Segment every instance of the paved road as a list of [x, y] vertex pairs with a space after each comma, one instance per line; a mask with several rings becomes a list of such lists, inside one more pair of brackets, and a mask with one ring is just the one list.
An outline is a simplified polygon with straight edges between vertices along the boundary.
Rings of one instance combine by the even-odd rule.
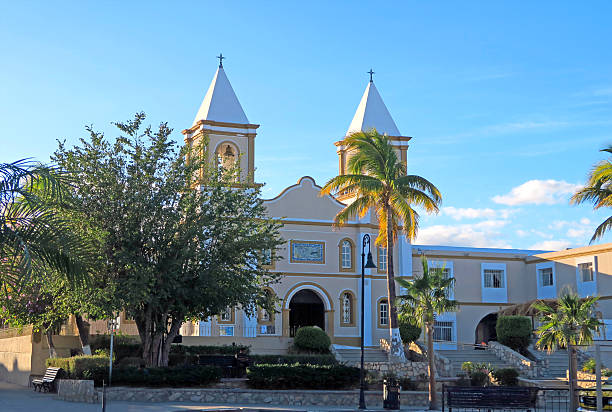
[[[34, 390], [0, 381], [0, 412], [26, 412], [36, 411], [57, 412], [62, 411], [101, 412], [101, 405], [94, 404], [67, 402], [56, 399], [54, 394], [34, 392]], [[300, 407], [260, 405], [225, 405], [198, 403], [148, 403], [126, 402], [114, 402], [106, 406], [106, 412], [173, 412], [211, 410], [216, 409], [221, 410], [237, 410], [243, 408], [250, 412], [261, 411], [278, 412], [291, 411], [295, 412], [302, 411], [326, 411], [345, 412], [357, 410], [344, 407], [321, 407], [313, 406]], [[414, 408], [408, 409], [401, 409], [416, 411]]]

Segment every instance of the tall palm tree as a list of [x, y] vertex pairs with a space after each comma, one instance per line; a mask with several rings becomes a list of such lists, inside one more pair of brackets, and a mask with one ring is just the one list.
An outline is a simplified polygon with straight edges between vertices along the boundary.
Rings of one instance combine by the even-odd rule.
[[560, 348], [567, 348], [568, 352], [570, 369], [572, 373], [571, 378], [572, 385], [571, 389], [573, 394], [572, 399], [574, 405], [576, 405], [576, 395], [575, 386], [577, 378], [577, 361], [576, 350], [571, 346], [578, 345], [591, 345], [594, 338], [594, 333], [599, 331], [601, 323], [595, 316], [595, 307], [598, 297], [589, 297], [582, 299], [574, 293], [567, 292], [557, 299], [556, 305], [550, 306], [543, 302], [537, 302], [533, 306], [539, 313], [541, 325], [537, 331], [539, 337], [535, 345], [550, 352]]
[[[579, 204], [589, 202], [594, 204], [593, 208], [596, 210], [603, 207], [612, 207], [612, 189], [611, 185], [612, 179], [612, 162], [609, 160], [603, 160], [594, 165], [589, 175], [586, 185], [575, 193], [569, 201], [573, 204]], [[612, 215], [597, 227], [589, 243], [591, 243], [600, 238], [609, 230], [612, 228]], [[600, 150], [601, 152], [612, 153], [612, 145]]]
[[441, 202], [441, 195], [438, 189], [427, 180], [419, 176], [406, 174], [406, 165], [400, 161], [388, 137], [373, 129], [366, 132], [357, 132], [346, 137], [342, 142], [350, 156], [347, 166], [348, 174], [340, 175], [329, 180], [321, 190], [321, 195], [342, 193], [350, 195], [355, 199], [335, 216], [335, 223], [340, 226], [356, 216], [364, 217], [371, 208], [375, 211], [379, 226], [379, 233], [375, 243], [385, 245], [387, 253], [387, 289], [389, 309], [390, 357], [392, 361], [405, 360], [398, 324], [394, 272], [394, 243], [400, 228], [412, 241], [418, 231], [419, 215], [412, 206], [422, 207], [429, 213], [437, 213]]
[[429, 405], [432, 410], [438, 408], [435, 374], [435, 356], [433, 344], [435, 319], [437, 314], [453, 311], [457, 308], [457, 302], [449, 298], [454, 282], [454, 278], [445, 276], [443, 267], [429, 267], [426, 257], [422, 255], [422, 264], [423, 274], [410, 281], [403, 279], [398, 279], [399, 285], [406, 288], [407, 294], [400, 297], [401, 304], [400, 309], [401, 313], [411, 317], [421, 326], [425, 328], [427, 339], [427, 349], [429, 384]]
[[3, 293], [17, 290], [32, 274], [41, 276], [49, 270], [56, 270], [68, 277], [72, 281], [82, 280], [87, 276], [83, 257], [87, 253], [86, 246], [81, 243], [79, 237], [73, 234], [65, 220], [59, 217], [51, 203], [58, 204], [61, 200], [64, 189], [69, 182], [67, 175], [54, 168], [24, 160], [11, 163], [0, 163], [0, 285]]

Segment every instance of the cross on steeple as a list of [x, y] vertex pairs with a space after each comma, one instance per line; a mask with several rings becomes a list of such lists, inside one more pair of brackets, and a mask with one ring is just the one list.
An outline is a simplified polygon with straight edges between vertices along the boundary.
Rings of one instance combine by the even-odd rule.
[[369, 72], [367, 72], [370, 76], [370, 83], [373, 83], [373, 75], [375, 72], [374, 73], [372, 69], [371, 68]]
[[216, 56], [219, 60], [220, 61], [219, 66], [219, 68], [223, 68], [223, 65], [222, 60], [226, 58], [224, 57], [223, 56], [221, 52], [219, 56]]

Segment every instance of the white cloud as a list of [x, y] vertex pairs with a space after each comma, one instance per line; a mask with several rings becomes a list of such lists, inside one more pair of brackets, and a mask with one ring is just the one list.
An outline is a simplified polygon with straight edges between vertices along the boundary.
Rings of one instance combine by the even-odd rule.
[[590, 227], [588, 228], [570, 228], [565, 235], [571, 238], [583, 238], [587, 236], [588, 235], [592, 235], [593, 231]]
[[521, 237], [525, 237], [528, 236], [529, 233], [528, 232], [524, 230], [519, 229], [517, 230], [516, 231], [517, 236]]
[[501, 233], [496, 230], [506, 225], [509, 222], [501, 220], [482, 221], [475, 224], [445, 225], [436, 225], [420, 229], [417, 236], [416, 243], [421, 244], [475, 247], [510, 248], [512, 247], [504, 240], [500, 238]]
[[583, 225], [587, 225], [591, 224], [591, 223], [590, 219], [586, 218], [581, 218], [583, 219], [580, 219], [579, 223]]
[[563, 250], [571, 246], [573, 244], [567, 240], [547, 240], [545, 241], [539, 242], [530, 246], [530, 249], [544, 250], [555, 251]]
[[549, 229], [553, 229], [557, 230], [561, 229], [566, 226], [570, 225], [570, 222], [568, 221], [561, 220], [557, 220], [555, 221], [554, 221], [550, 224], [548, 226]]
[[442, 214], [449, 216], [455, 220], [486, 218], [491, 219], [498, 218], [507, 219], [512, 214], [516, 212], [516, 210], [504, 209], [495, 210], [490, 208], [458, 208], [450, 206], [442, 208]]
[[492, 199], [495, 203], [513, 206], [524, 204], [547, 204], [549, 205], [559, 203], [567, 202], [570, 195], [583, 186], [562, 181], [549, 179], [547, 180], [530, 180], [512, 189], [509, 194], [494, 196]]

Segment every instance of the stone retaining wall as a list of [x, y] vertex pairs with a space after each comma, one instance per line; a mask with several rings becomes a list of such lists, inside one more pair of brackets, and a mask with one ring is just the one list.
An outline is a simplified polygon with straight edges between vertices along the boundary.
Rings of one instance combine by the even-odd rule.
[[[320, 390], [271, 390], [237, 389], [185, 388], [146, 388], [114, 387], [106, 389], [106, 400], [111, 401], [157, 402], [191, 402], [237, 404], [264, 404], [290, 406], [346, 406], [355, 407], [359, 400], [359, 390], [334, 391]], [[64, 400], [78, 402], [99, 402], [102, 396], [102, 388], [93, 388], [93, 381], [82, 381], [60, 380], [58, 392], [58, 397]], [[401, 405], [423, 407], [428, 406], [428, 391], [412, 391], [401, 393]], [[366, 404], [370, 407], [382, 407], [382, 391], [366, 391]]]
[[520, 373], [529, 378], [536, 378], [541, 376], [541, 367], [537, 362], [529, 359], [508, 347], [495, 341], [489, 341], [487, 349], [495, 354], [495, 356], [511, 366], [517, 369]]
[[94, 387], [94, 380], [81, 380], [59, 379], [57, 385], [57, 397], [62, 400], [77, 402], [81, 402], [94, 403], [98, 402], [98, 392]]
[[388, 372], [393, 373], [399, 377], [403, 377], [418, 378], [422, 375], [427, 375], [428, 371], [428, 366], [426, 362], [412, 362], [408, 361], [403, 363], [375, 362], [364, 362], [364, 366], [366, 370], [376, 372], [382, 375]]

